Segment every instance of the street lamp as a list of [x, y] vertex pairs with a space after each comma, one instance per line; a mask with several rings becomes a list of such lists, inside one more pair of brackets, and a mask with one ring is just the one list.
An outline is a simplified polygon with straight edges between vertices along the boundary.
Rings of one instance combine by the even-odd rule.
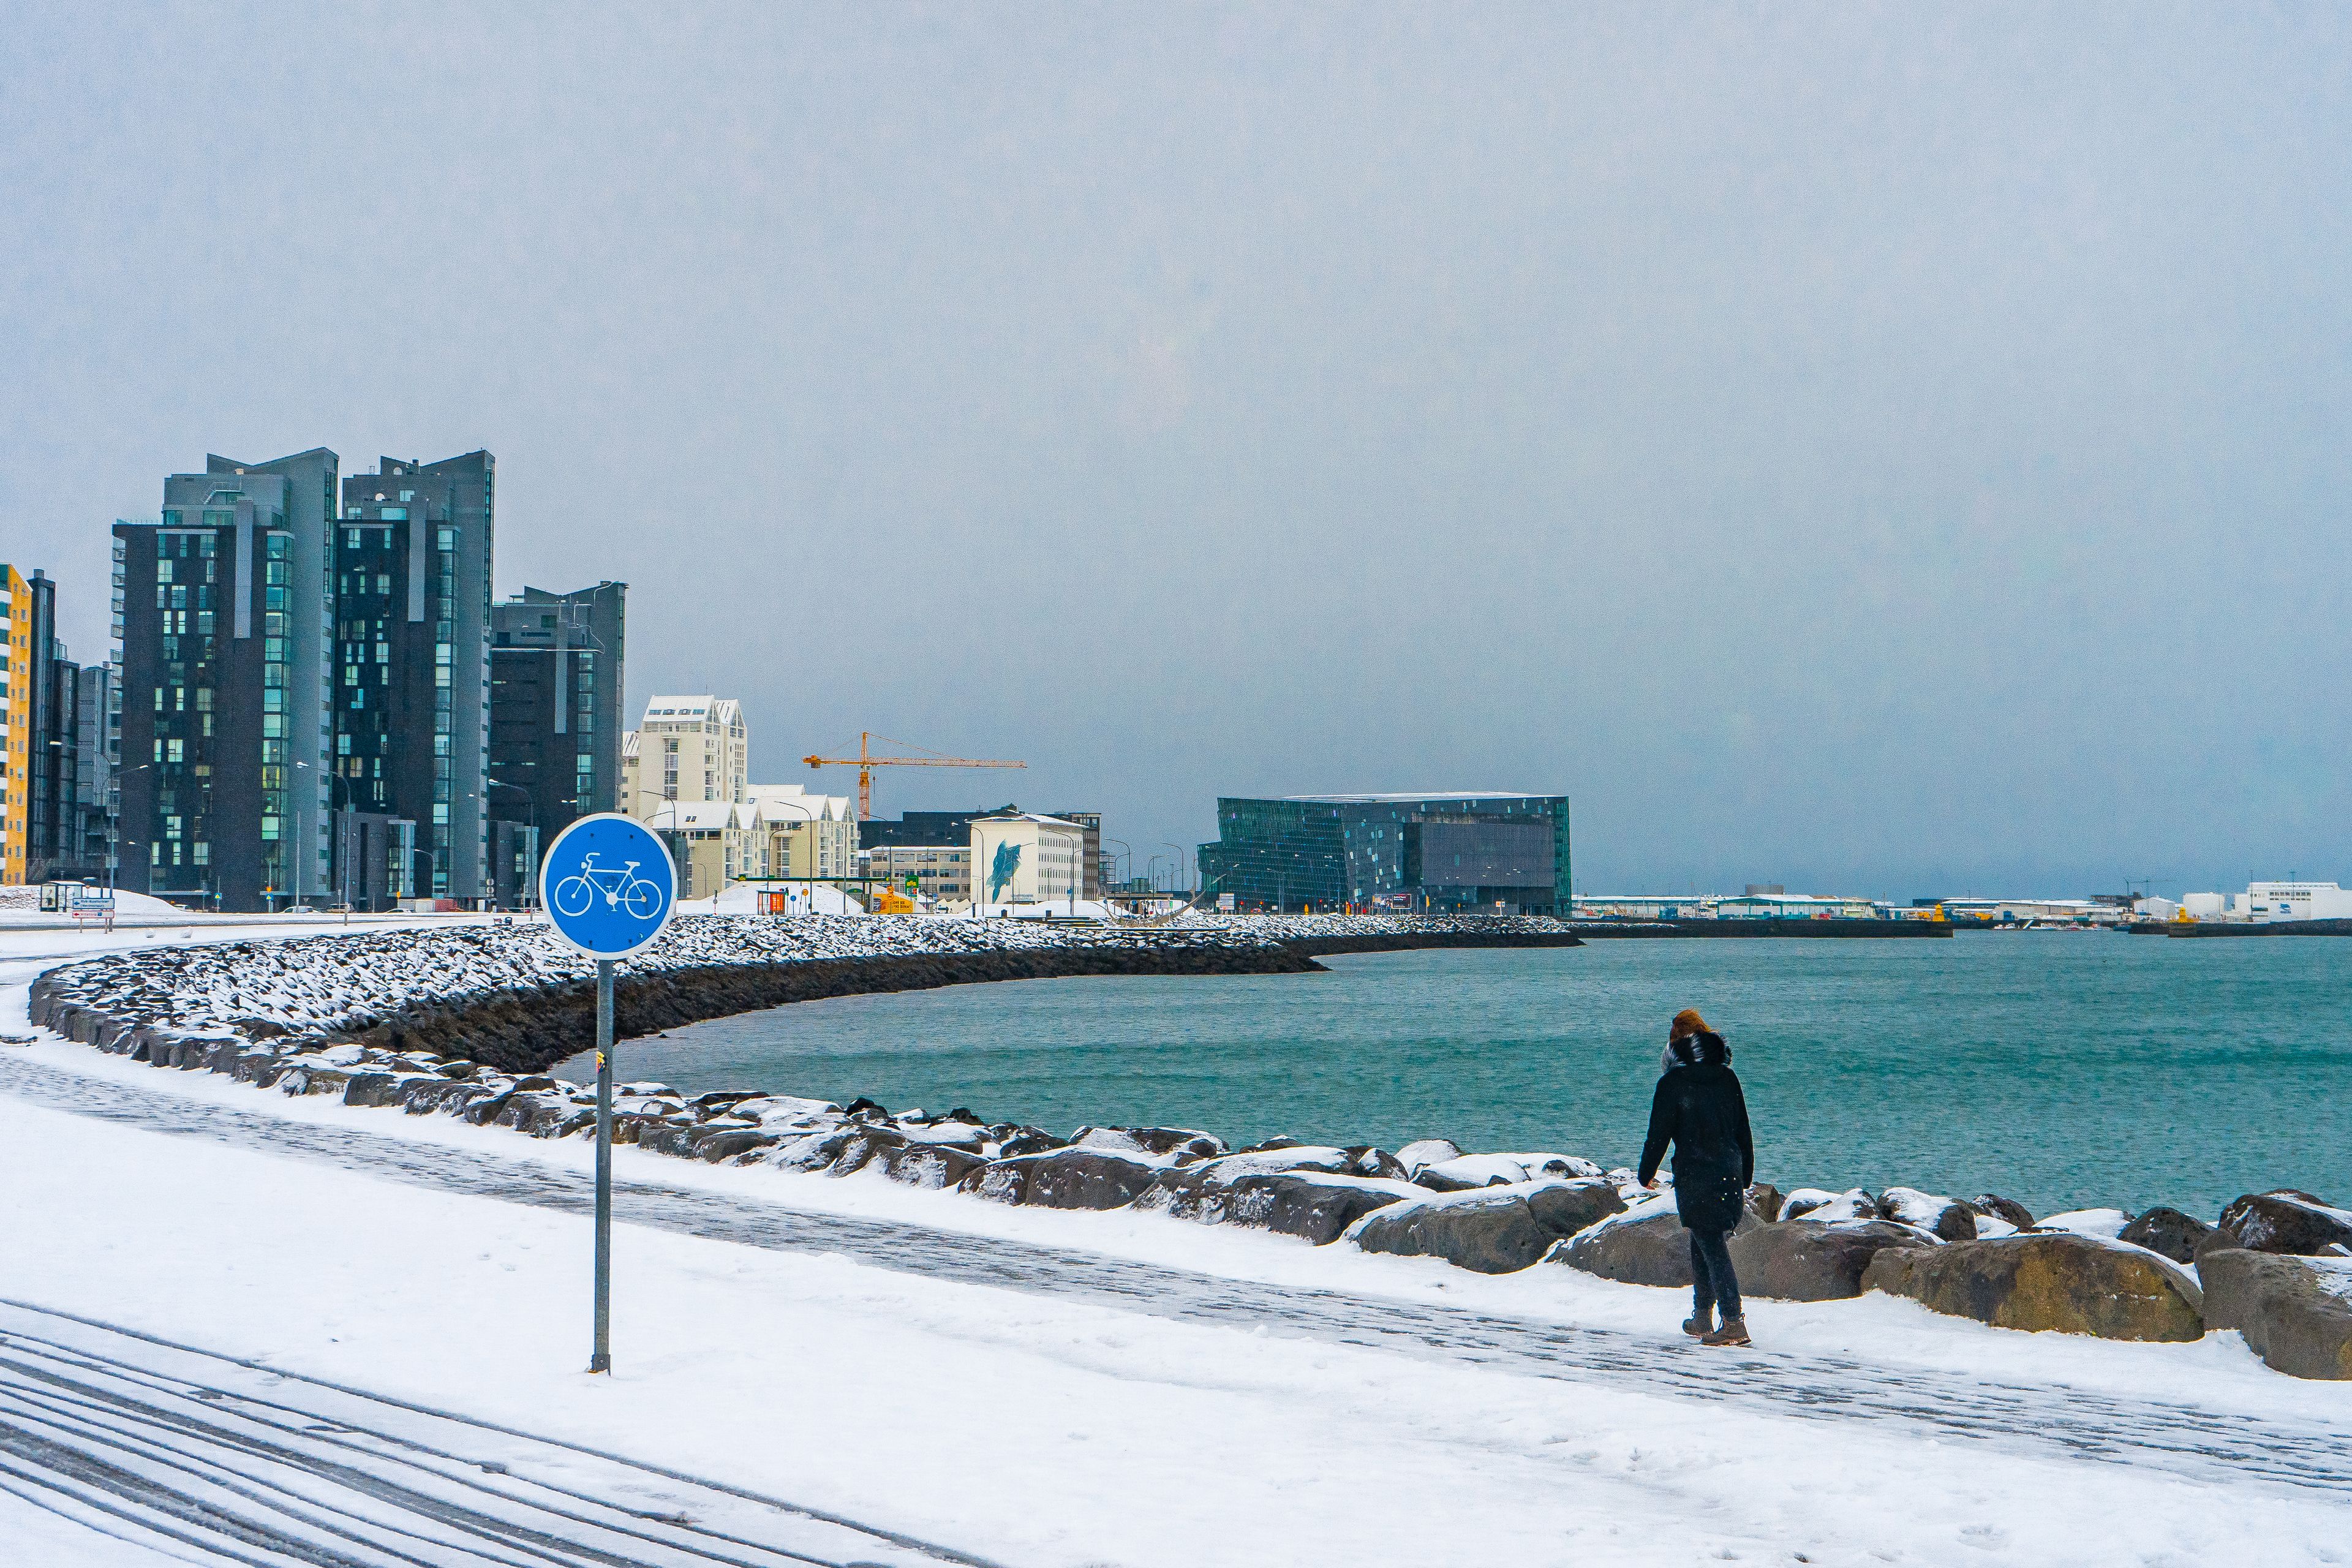
[[1171, 890], [1180, 890], [1172, 886], [1185, 880], [1185, 853], [1179, 845], [1164, 841], [1162, 846], [1175, 852], [1171, 859]]
[[522, 907], [528, 912], [533, 906], [531, 883], [535, 877], [540, 848], [540, 826], [537, 820], [536, 798], [526, 786], [485, 776], [485, 782], [490, 787], [513, 791], [524, 796], [530, 813], [530, 855], [534, 877], [525, 879], [521, 892]]
[[[778, 800], [774, 805], [789, 807], [801, 813], [804, 823], [811, 827], [811, 841], [809, 847], [812, 862], [814, 857], [814, 815], [807, 806], [788, 800]], [[807, 908], [805, 912], [814, 914], [814, 882], [804, 883], [804, 897]]]

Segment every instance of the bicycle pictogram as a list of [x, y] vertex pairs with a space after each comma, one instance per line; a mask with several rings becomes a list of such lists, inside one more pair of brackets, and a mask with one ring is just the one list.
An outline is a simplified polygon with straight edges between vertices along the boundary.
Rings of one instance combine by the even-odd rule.
[[585, 915], [600, 894], [607, 909], [623, 908], [633, 919], [650, 920], [661, 910], [663, 902], [661, 884], [635, 875], [639, 861], [631, 860], [619, 868], [597, 868], [595, 851], [585, 852], [574, 874], [559, 881], [549, 897], [551, 909], [566, 918]]

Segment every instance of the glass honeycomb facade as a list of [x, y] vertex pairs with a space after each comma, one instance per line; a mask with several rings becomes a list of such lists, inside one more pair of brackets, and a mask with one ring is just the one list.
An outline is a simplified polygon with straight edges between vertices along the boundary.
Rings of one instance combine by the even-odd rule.
[[1565, 913], [1570, 902], [1570, 818], [1568, 796], [1480, 793], [1454, 795], [1363, 795], [1256, 798], [1223, 797], [1218, 803], [1219, 840], [1200, 847], [1199, 861], [1204, 895], [1231, 894], [1243, 910], [1290, 910], [1346, 908], [1529, 914]]

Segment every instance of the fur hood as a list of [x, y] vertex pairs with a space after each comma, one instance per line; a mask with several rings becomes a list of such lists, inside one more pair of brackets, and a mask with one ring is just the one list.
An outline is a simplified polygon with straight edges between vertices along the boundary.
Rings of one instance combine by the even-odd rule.
[[1710, 1030], [1702, 1029], [1672, 1043], [1666, 1049], [1662, 1061], [1662, 1072], [1668, 1072], [1682, 1067], [1706, 1065], [1727, 1065], [1730, 1060], [1730, 1050], [1720, 1036]]

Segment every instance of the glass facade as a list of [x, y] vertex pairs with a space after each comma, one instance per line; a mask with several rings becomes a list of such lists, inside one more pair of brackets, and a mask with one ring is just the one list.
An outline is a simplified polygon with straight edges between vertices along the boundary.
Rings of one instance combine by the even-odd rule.
[[1352, 795], [1219, 799], [1219, 841], [1200, 847], [1199, 862], [1205, 894], [1232, 894], [1241, 909], [1278, 910], [1354, 908], [1550, 914], [1569, 908], [1570, 872], [1570, 811], [1567, 796], [1483, 794], [1459, 796]]

